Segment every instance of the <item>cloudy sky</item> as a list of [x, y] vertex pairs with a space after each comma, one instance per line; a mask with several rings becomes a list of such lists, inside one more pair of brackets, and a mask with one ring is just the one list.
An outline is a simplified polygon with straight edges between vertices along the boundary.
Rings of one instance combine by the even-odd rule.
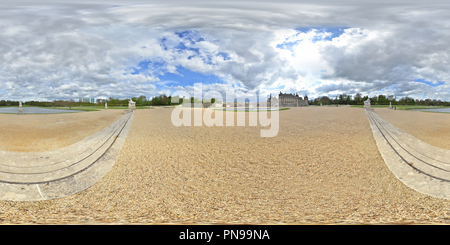
[[201, 83], [203, 91], [215, 90], [222, 93], [231, 88], [238, 94], [266, 89], [308, 95], [310, 99], [325, 95], [334, 97], [342, 93], [353, 95], [357, 93], [370, 96], [381, 94], [405, 97], [450, 100], [450, 14], [450, 5], [438, 3], [425, 4], [398, 2], [394, 4], [379, 2], [343, 1], [260, 1], [256, 2], [248, 1], [138, 1], [134, 3], [122, 1], [25, 1], [18, 3], [11, 1], [1, 1], [0, 9], [0, 100], [41, 100], [93, 98], [129, 98], [144, 95], [148, 98], [162, 94], [170, 95], [182, 90], [192, 92], [194, 83]]

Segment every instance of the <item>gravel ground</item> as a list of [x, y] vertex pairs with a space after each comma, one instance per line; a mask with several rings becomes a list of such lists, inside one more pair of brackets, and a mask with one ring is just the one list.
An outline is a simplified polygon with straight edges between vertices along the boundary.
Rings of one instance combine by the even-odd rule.
[[38, 152], [58, 149], [78, 142], [95, 133], [105, 128], [118, 119], [123, 115], [123, 110], [101, 110], [103, 111], [92, 112], [53, 114], [28, 114], [19, 116], [15, 114], [0, 114], [0, 151]]
[[[86, 191], [61, 199], [36, 202], [22, 202], [0, 201], [0, 221], [6, 223], [258, 223], [289, 223], [293, 224], [308, 223], [447, 223], [450, 219], [450, 201], [427, 196], [410, 189], [397, 180], [385, 165], [376, 145], [364, 110], [359, 108], [305, 107], [280, 112], [280, 127], [278, 135], [272, 138], [260, 138], [261, 126], [253, 127], [174, 127], [170, 119], [172, 109], [137, 110], [121, 153], [114, 167], [101, 181]], [[382, 118], [400, 121], [409, 119], [406, 114], [389, 115], [389, 110]], [[419, 129], [433, 131], [429, 123]]]
[[415, 111], [403, 110], [396, 110], [386, 109], [375, 109], [375, 112], [381, 117], [395, 126], [423, 141], [434, 146], [445, 149], [450, 149], [450, 113], [439, 113]]

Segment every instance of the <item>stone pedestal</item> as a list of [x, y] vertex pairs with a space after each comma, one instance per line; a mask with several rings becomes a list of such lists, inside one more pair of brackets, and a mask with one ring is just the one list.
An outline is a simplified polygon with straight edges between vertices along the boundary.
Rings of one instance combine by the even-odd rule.
[[129, 107], [128, 111], [131, 112], [135, 110], [136, 110], [136, 102], [135, 102], [130, 99], [129, 104], [129, 106], [128, 109]]
[[366, 109], [370, 109], [370, 104], [371, 106], [370, 101], [370, 99], [366, 99], [368, 100], [364, 101], [364, 108]]
[[17, 115], [24, 115], [22, 106], [22, 102], [20, 100], [19, 103], [19, 110]]

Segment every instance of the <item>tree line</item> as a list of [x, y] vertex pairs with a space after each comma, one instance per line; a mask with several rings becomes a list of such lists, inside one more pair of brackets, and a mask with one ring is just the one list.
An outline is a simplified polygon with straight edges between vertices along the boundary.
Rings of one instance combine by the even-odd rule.
[[334, 98], [330, 98], [327, 96], [322, 96], [314, 99], [308, 103], [318, 105], [331, 105], [335, 104], [350, 105], [363, 105], [366, 100], [370, 99], [371, 105], [390, 105], [388, 104], [397, 105], [413, 105], [436, 106], [450, 106], [450, 102], [433, 99], [416, 99], [408, 97], [403, 97], [399, 99], [391, 95], [390, 96], [382, 95], [374, 96], [369, 98], [369, 95], [363, 96], [359, 92], [354, 96], [343, 94], [339, 95]]
[[[65, 100], [41, 101], [25, 101], [24, 105], [34, 106], [49, 107], [69, 107], [92, 106], [104, 106], [106, 102], [108, 106], [128, 106], [130, 98], [124, 99], [120, 99], [111, 97], [107, 99], [81, 98], [77, 101], [73, 99]], [[182, 103], [183, 99], [178, 98], [180, 102], [176, 103], [172, 103], [172, 96], [168, 96], [164, 95], [157, 96], [147, 100], [146, 96], [142, 95], [138, 97], [132, 97], [131, 100], [136, 102], [136, 106], [166, 105], [177, 105]], [[0, 102], [0, 106], [18, 106], [20, 101], [1, 100]]]
[[[322, 96], [309, 101], [309, 105], [334, 105], [338, 104], [345, 105], [363, 105], [365, 100], [370, 99], [371, 104], [376, 105], [389, 105], [390, 103], [393, 105], [413, 105], [436, 106], [450, 106], [450, 102], [433, 99], [415, 99], [408, 97], [403, 97], [399, 99], [393, 96], [380, 95], [371, 97], [367, 96], [362, 96], [359, 92], [355, 96], [344, 94], [331, 98], [327, 96]], [[106, 99], [83, 98], [76, 101], [72, 99], [66, 100], [42, 101], [27, 101], [23, 103], [26, 105], [48, 107], [59, 107], [100, 106], [104, 106], [106, 102], [110, 106], [128, 106], [129, 99], [120, 99], [111, 97]], [[184, 100], [190, 100], [189, 103], [205, 103], [205, 101], [194, 97], [188, 98], [181, 98], [177, 96], [174, 97], [163, 94], [149, 99], [143, 95], [131, 98], [136, 104], [136, 106], [153, 106], [176, 105], [182, 104]], [[0, 100], [0, 106], [18, 106], [20, 101]], [[207, 100], [207, 103], [214, 103], [216, 99], [212, 98], [211, 100]]]

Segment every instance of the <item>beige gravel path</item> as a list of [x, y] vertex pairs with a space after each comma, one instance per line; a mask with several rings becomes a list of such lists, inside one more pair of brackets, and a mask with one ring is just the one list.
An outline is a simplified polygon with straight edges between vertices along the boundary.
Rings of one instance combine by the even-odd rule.
[[37, 202], [0, 202], [0, 222], [72, 223], [87, 222], [127, 223], [140, 222], [159, 223], [163, 222], [178, 223], [194, 222], [209, 223], [240, 222], [253, 223], [357, 223], [414, 222], [418, 223], [447, 222], [450, 218], [449, 201], [427, 196], [410, 189], [397, 180], [385, 165], [376, 145], [363, 108], [343, 108], [312, 107], [308, 108], [295, 108], [280, 112], [280, 128], [278, 136], [271, 138], [260, 138], [261, 127], [174, 127], [170, 121], [171, 109], [137, 110], [121, 153], [111, 171], [98, 183], [86, 191], [61, 199]]
[[450, 113], [438, 113], [403, 110], [395, 110], [387, 109], [375, 109], [375, 112], [381, 117], [402, 130], [427, 143], [440, 148], [446, 149], [450, 149]]
[[36, 152], [54, 150], [76, 143], [97, 132], [105, 128], [118, 119], [123, 115], [123, 110], [103, 110], [98, 111], [75, 113], [49, 114], [29, 114], [18, 116], [15, 114], [0, 114], [0, 151]]
[[366, 109], [366, 113], [372, 129], [379, 151], [390, 170], [399, 180], [407, 186], [421, 193], [431, 196], [441, 198], [450, 199], [450, 181], [449, 177], [450, 169], [450, 150], [439, 148], [426, 143], [389, 123], [372, 111]]

